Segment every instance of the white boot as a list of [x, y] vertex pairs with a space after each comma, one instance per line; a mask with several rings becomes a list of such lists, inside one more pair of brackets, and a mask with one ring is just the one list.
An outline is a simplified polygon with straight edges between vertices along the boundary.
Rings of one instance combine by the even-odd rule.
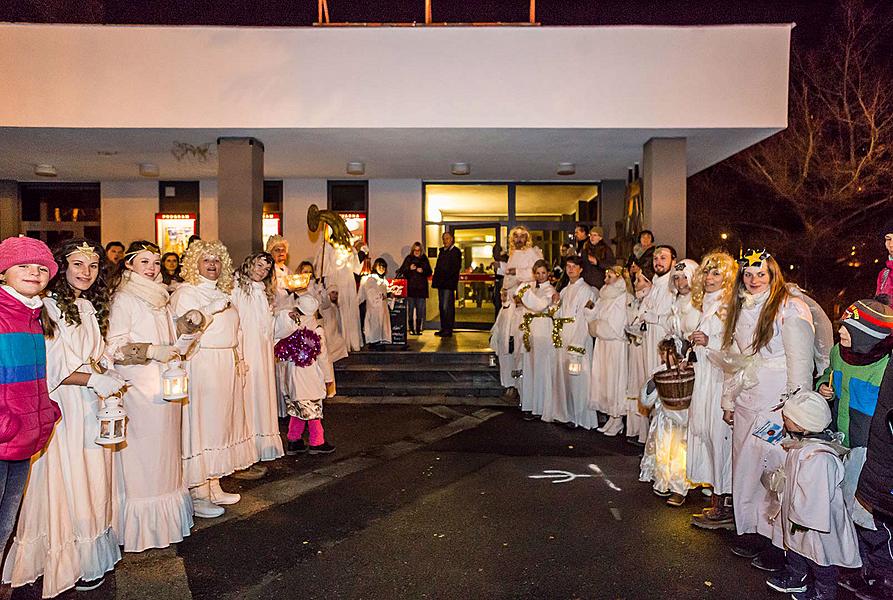
[[609, 436], [616, 436], [622, 431], [623, 427], [623, 423], [622, 418], [618, 417], [611, 417], [604, 427], [603, 431], [604, 435]]
[[207, 518], [214, 518], [223, 515], [225, 511], [222, 507], [211, 502], [210, 497], [210, 490], [208, 482], [190, 489], [190, 494], [192, 498], [194, 513], [196, 517]]
[[238, 494], [234, 494], [228, 493], [222, 490], [219, 479], [215, 478], [209, 480], [210, 488], [210, 498], [213, 503], [219, 505], [230, 505], [238, 503], [242, 497]]

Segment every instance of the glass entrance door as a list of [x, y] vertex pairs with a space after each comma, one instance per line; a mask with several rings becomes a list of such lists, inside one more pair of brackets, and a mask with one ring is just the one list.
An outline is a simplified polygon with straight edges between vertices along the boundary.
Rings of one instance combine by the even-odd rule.
[[495, 278], [493, 254], [493, 246], [499, 244], [500, 223], [489, 224], [472, 224], [452, 225], [448, 228], [454, 236], [456, 245], [462, 250], [463, 262], [456, 298], [456, 319], [457, 327], [490, 328], [495, 320], [495, 306], [493, 296]]

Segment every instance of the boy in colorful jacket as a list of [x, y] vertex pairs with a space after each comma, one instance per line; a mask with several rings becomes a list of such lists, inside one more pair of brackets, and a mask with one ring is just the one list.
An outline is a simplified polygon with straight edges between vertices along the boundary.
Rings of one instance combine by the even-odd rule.
[[38, 295], [57, 272], [57, 266], [50, 251], [43, 242], [28, 237], [16, 237], [0, 241], [0, 554], [11, 534], [28, 476], [31, 456], [44, 448], [60, 415], [60, 409], [49, 398], [46, 382], [46, 359], [44, 338], [40, 320], [42, 302]]

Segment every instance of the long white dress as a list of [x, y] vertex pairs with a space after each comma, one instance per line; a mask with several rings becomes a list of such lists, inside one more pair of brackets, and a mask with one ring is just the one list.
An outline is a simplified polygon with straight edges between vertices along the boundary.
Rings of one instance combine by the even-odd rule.
[[737, 534], [757, 533], [771, 539], [772, 529], [769, 519], [772, 496], [759, 480], [764, 472], [775, 470], [784, 463], [785, 453], [779, 444], [774, 444], [751, 434], [767, 423], [772, 423], [777, 430], [782, 424], [780, 405], [782, 393], [798, 388], [811, 390], [814, 367], [814, 334], [811, 314], [807, 305], [797, 298], [788, 297], [778, 312], [773, 325], [773, 338], [753, 356], [750, 349], [760, 312], [768, 297], [767, 291], [755, 296], [749, 296], [740, 311], [734, 336], [735, 350], [747, 366], [734, 377], [725, 377], [722, 402], [724, 409], [733, 410], [732, 494]]
[[362, 267], [355, 249], [349, 248], [335, 247], [328, 242], [324, 242], [317, 253], [314, 263], [315, 273], [324, 283], [325, 292], [337, 290], [338, 294], [338, 307], [341, 317], [342, 335], [348, 346], [349, 351], [357, 351], [361, 349], [362, 343], [360, 332], [361, 328], [357, 288], [354, 276], [360, 274]]
[[358, 302], [366, 302], [365, 319], [363, 332], [367, 344], [383, 342], [390, 343], [392, 339], [390, 315], [389, 311], [391, 303], [387, 298], [388, 288], [388, 283], [386, 279], [375, 275], [367, 275], [362, 280], [359, 291]]
[[658, 349], [658, 345], [670, 332], [669, 318], [671, 313], [675, 295], [669, 288], [673, 270], [661, 276], [655, 276], [650, 291], [642, 300], [639, 311], [639, 319], [646, 324], [643, 341], [646, 370], [646, 375], [649, 379], [655, 372], [663, 368]]
[[[146, 365], [116, 365], [116, 371], [127, 380], [129, 387], [124, 397], [124, 407], [128, 415], [126, 442], [119, 446], [123, 484], [119, 501], [123, 505], [115, 529], [126, 552], [140, 552], [149, 548], [162, 548], [181, 541], [188, 535], [193, 524], [193, 505], [182, 476], [181, 441], [182, 402], [166, 402], [162, 396], [162, 373], [167, 367], [162, 363], [151, 360]], [[125, 284], [115, 294], [111, 305], [108, 338], [108, 352], [112, 356], [122, 345], [141, 342], [157, 345], [171, 345], [175, 342], [173, 324], [167, 303], [153, 303], [131, 292]]]
[[548, 312], [552, 304], [552, 296], [556, 291], [551, 284], [546, 283], [538, 285], [532, 284], [523, 293], [521, 297], [526, 314], [538, 315], [530, 319], [529, 349], [524, 346], [523, 333], [518, 334], [522, 350], [522, 371], [520, 393], [522, 409], [541, 416], [542, 420], [548, 422], [554, 421], [568, 422], [570, 412], [562, 378], [557, 376], [558, 351], [552, 342], [553, 321]]
[[773, 539], [778, 546], [795, 552], [823, 566], [834, 565], [849, 568], [857, 568], [862, 565], [855, 528], [846, 506], [842, 486], [844, 467], [836, 451], [828, 445], [818, 440], [805, 439], [789, 447], [785, 461], [785, 482], [780, 515], [774, 522], [776, 533]]
[[94, 443], [99, 431], [97, 416], [100, 406], [99, 396], [85, 386], [61, 385], [62, 381], [75, 372], [93, 374], [90, 360], [103, 361], [105, 354], [105, 345], [92, 304], [84, 299], [76, 299], [81, 325], [66, 323], [54, 299], [48, 297], [43, 300], [49, 316], [56, 325], [55, 337], [46, 341], [47, 367], [47, 383], [51, 399], [61, 407], [62, 415], [45, 450], [32, 458], [31, 470], [22, 505], [15, 537], [4, 566], [3, 580], [17, 587], [32, 583], [43, 575], [42, 597], [53, 597], [74, 586], [79, 579], [95, 580], [112, 570], [121, 557], [118, 540], [113, 529], [116, 513], [114, 481], [115, 461], [111, 448]]
[[[650, 417], [640, 412], [639, 407], [642, 388], [649, 377], [646, 372], [645, 349], [643, 337], [639, 337], [634, 341], [630, 341], [628, 347], [628, 375], [626, 397], [626, 435], [630, 438], [636, 438], [642, 444], [646, 443]], [[651, 288], [647, 288], [633, 296], [627, 306], [627, 317], [629, 325], [634, 331], [639, 332], [642, 323], [640, 314], [642, 301]]]
[[238, 313], [242, 338], [243, 357], [249, 367], [246, 375], [245, 396], [246, 416], [260, 461], [271, 461], [284, 455], [283, 447], [278, 424], [276, 382], [273, 349], [273, 311], [266, 295], [263, 282], [251, 281], [247, 292], [237, 285], [233, 289], [231, 295], [233, 305]]
[[611, 284], [603, 286], [593, 311], [596, 335], [591, 360], [591, 383], [589, 401], [591, 407], [612, 417], [622, 417], [627, 415], [628, 406], [627, 391], [629, 372], [628, 364], [629, 344], [626, 337], [625, 328], [627, 324], [628, 308], [631, 296], [627, 291], [625, 282], [620, 279]]
[[[587, 429], [598, 428], [598, 416], [596, 411], [590, 404], [590, 387], [593, 350], [593, 341], [588, 329], [588, 323], [594, 314], [594, 309], [586, 307], [589, 302], [596, 304], [599, 297], [599, 291], [585, 282], [581, 277], [575, 282], [568, 285], [560, 292], [561, 304], [556, 317], [573, 319], [573, 321], [565, 323], [561, 330], [562, 348], [558, 350], [557, 374], [565, 381], [563, 387], [568, 397], [568, 403], [570, 411], [569, 420], [578, 426]], [[569, 373], [570, 360], [579, 360], [581, 365], [581, 372], [575, 376]]]
[[348, 356], [347, 345], [341, 333], [341, 321], [338, 306], [331, 301], [329, 294], [318, 285], [316, 281], [311, 281], [306, 293], [310, 293], [319, 301], [319, 312], [322, 317], [322, 325], [325, 332], [328, 352], [328, 361], [330, 365]]
[[720, 351], [725, 325], [717, 313], [721, 309], [722, 291], [704, 293], [701, 317], [696, 329], [708, 335], [707, 347], [697, 345], [694, 349], [697, 359], [693, 366], [696, 374], [689, 414], [687, 442], [687, 477], [692, 482], [710, 485], [716, 494], [732, 494], [732, 470], [731, 466], [732, 444], [732, 431], [723, 419], [721, 403], [724, 372], [709, 359], [707, 355]]
[[[502, 289], [506, 291], [506, 301], [502, 303], [501, 308], [491, 331], [490, 346], [497, 355], [500, 372], [501, 386], [519, 388], [519, 383], [512, 373], [521, 369], [522, 344], [519, 329], [525, 309], [515, 304], [514, 298], [520, 286], [533, 281], [533, 264], [543, 258], [542, 251], [536, 247], [513, 251], [507, 263], [504, 263], [504, 270], [516, 269], [514, 275], [505, 274]], [[514, 342], [509, 341], [514, 337]]]
[[237, 371], [238, 351], [240, 332], [239, 315], [232, 305], [217, 314], [209, 314], [209, 305], [216, 300], [229, 300], [228, 296], [216, 287], [216, 282], [202, 278], [198, 285], [182, 284], [171, 297], [171, 306], [176, 317], [180, 317], [190, 310], [199, 310], [211, 321], [193, 348], [186, 362], [190, 388], [189, 399], [184, 408], [182, 432], [182, 453], [185, 483], [189, 488], [198, 486], [213, 478], [219, 478], [249, 467], [257, 461], [257, 449], [248, 424], [243, 391], [244, 381]]
[[[288, 278], [292, 273], [291, 269], [286, 265], [275, 264], [273, 269], [276, 280], [273, 307], [274, 314], [281, 310], [286, 311], [290, 310], [295, 307], [294, 300], [294, 296], [290, 294], [287, 288], [287, 282]], [[286, 417], [285, 395], [286, 377], [284, 365], [276, 362], [274, 366], [274, 370], [276, 383], [277, 407], [277, 413], [279, 417]]]

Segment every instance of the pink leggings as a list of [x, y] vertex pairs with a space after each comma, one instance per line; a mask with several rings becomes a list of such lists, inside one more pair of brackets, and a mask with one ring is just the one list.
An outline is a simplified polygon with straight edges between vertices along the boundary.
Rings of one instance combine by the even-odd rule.
[[324, 430], [320, 419], [315, 419], [306, 421], [295, 417], [290, 417], [289, 428], [287, 438], [290, 441], [296, 441], [301, 439], [306, 425], [309, 430], [309, 446], [317, 446], [325, 443], [324, 436]]

